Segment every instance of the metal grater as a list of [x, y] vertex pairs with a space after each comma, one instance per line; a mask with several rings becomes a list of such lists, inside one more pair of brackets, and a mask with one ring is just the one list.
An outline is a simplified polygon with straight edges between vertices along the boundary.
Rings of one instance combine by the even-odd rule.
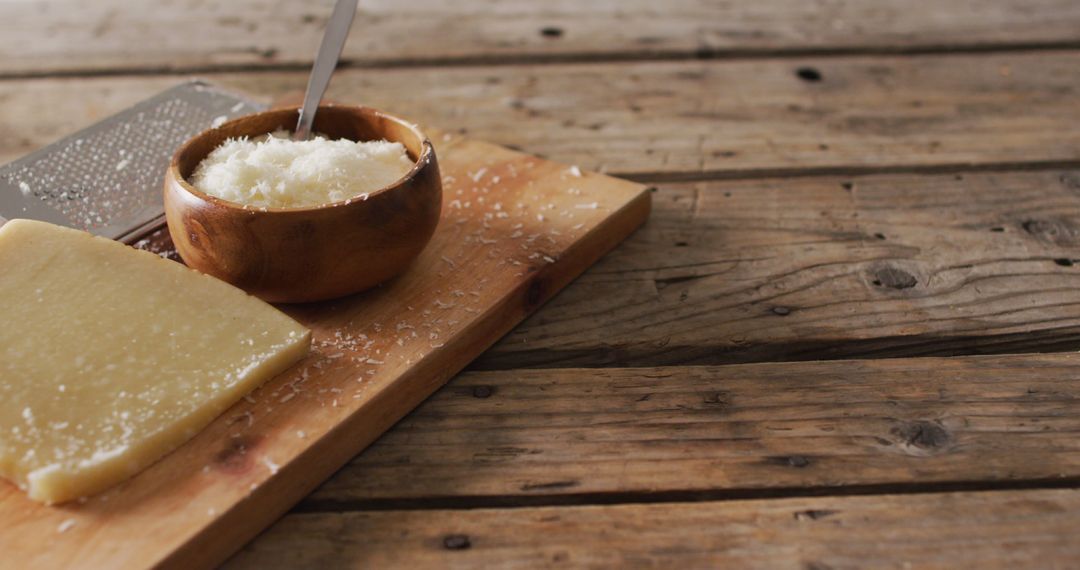
[[223, 91], [205, 82], [196, 80], [175, 87], [0, 168], [0, 219], [29, 218], [67, 226], [130, 244], [163, 223], [162, 186], [166, 169], [175, 150], [190, 137], [221, 121], [264, 109], [262, 105]]

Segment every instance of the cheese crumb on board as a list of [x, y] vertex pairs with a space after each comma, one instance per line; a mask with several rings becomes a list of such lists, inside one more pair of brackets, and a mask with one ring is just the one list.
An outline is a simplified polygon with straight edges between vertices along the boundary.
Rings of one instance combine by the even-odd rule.
[[292, 365], [309, 352], [310, 332], [277, 309], [227, 284], [167, 260], [88, 233], [36, 221], [12, 220], [0, 228], [0, 310], [5, 322], [0, 328], [0, 477], [10, 479], [38, 502], [57, 503], [97, 493], [134, 475], [187, 440], [259, 384]]
[[57, 533], [65, 533], [76, 525], [76, 519], [66, 519], [59, 524], [57, 528]]
[[291, 141], [283, 130], [253, 139], [229, 139], [210, 153], [198, 166], [189, 181], [202, 192], [238, 204], [264, 208], [312, 207], [355, 199], [366, 199], [367, 195], [394, 183], [407, 174], [414, 164], [401, 142], [373, 141], [329, 140], [321, 136], [305, 141]]

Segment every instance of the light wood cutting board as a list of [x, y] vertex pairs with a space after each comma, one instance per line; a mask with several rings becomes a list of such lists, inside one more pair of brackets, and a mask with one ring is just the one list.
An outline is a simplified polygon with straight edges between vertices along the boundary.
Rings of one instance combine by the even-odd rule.
[[[32, 502], [11, 485], [0, 482], [0, 567], [7, 568], [196, 568], [216, 565], [265, 528], [497, 340], [642, 224], [650, 210], [650, 194], [644, 186], [561, 165], [486, 143], [430, 132], [444, 173], [444, 210], [436, 235], [415, 265], [403, 276], [372, 291], [336, 301], [283, 309], [315, 331], [311, 356], [227, 411], [194, 439], [130, 481], [80, 504], [47, 508]], [[142, 245], [160, 250], [171, 247], [165, 234]]]

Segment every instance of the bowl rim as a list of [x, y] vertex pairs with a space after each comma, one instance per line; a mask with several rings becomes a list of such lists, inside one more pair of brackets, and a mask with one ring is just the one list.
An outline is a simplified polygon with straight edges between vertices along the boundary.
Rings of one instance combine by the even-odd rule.
[[227, 200], [201, 191], [188, 181], [179, 171], [179, 158], [197, 140], [229, 125], [248, 120], [258, 115], [286, 113], [299, 113], [300, 105], [276, 107], [230, 119], [220, 125], [203, 130], [188, 139], [178, 147], [171, 158], [167, 172], [169, 179], [186, 192], [200, 199], [220, 207], [253, 214], [264, 213], [286, 214], [295, 213], [306, 213], [351, 205], [365, 202], [376, 196], [398, 188], [417, 176], [421, 170], [430, 164], [434, 155], [434, 148], [429, 138], [418, 126], [397, 116], [366, 105], [344, 105], [324, 102], [319, 105], [320, 110], [332, 108], [370, 114], [393, 121], [411, 131], [421, 141], [421, 151], [409, 171], [393, 183], [368, 193], [366, 198], [359, 198], [362, 194], [334, 202], [312, 206], [292, 207], [264, 207], [248, 205]]

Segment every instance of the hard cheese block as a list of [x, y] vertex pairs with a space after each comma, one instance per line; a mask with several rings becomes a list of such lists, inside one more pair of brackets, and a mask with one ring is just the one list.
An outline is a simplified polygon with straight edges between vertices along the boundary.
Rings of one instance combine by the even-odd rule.
[[93, 494], [124, 480], [186, 441], [249, 391], [302, 358], [310, 348], [310, 332], [285, 314], [236, 288], [149, 253], [79, 231], [36, 221], [12, 220], [0, 228], [0, 460], [0, 475], [18, 484], [33, 499], [51, 504]]

